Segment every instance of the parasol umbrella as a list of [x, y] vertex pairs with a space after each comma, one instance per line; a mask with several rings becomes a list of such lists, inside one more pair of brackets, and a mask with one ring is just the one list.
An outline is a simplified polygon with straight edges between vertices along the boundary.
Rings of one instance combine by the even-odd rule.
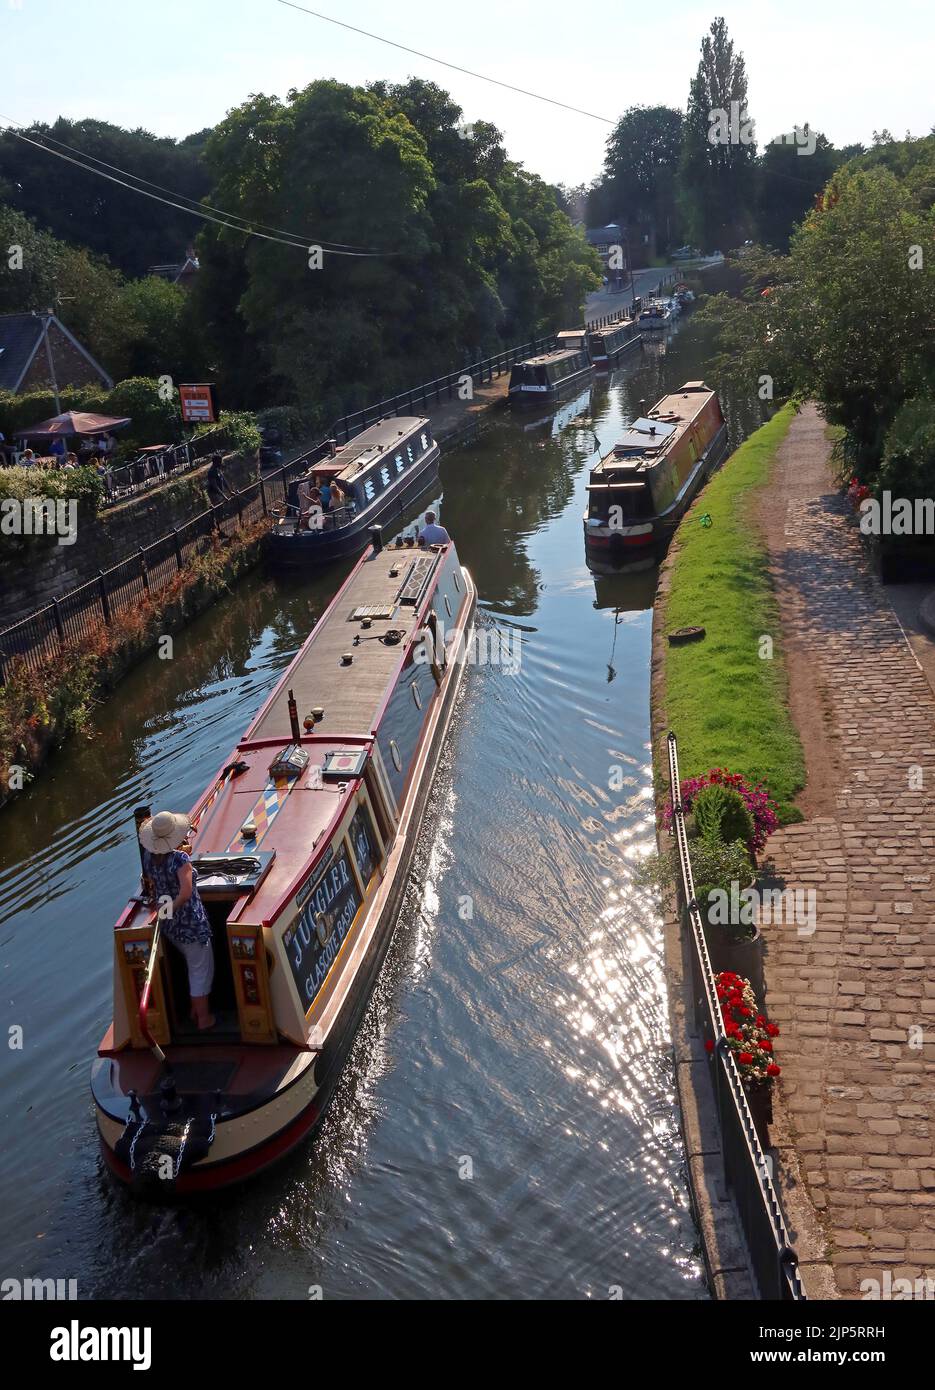
[[16, 438], [48, 438], [95, 435], [123, 427], [131, 423], [131, 417], [117, 418], [84, 412], [70, 411], [41, 422], [33, 426], [15, 431]]

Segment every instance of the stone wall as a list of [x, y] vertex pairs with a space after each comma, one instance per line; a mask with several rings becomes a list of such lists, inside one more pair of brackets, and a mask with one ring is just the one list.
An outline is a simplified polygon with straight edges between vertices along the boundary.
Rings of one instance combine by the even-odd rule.
[[[144, 547], [152, 544], [206, 509], [208, 504], [203, 485], [210, 460], [171, 483], [167, 483], [103, 511], [91, 519], [79, 511], [77, 540], [72, 545], [59, 545], [53, 537], [31, 537], [24, 551], [22, 539], [16, 537], [16, 548], [7, 550], [7, 538], [0, 536], [0, 629], [7, 627], [73, 589], [97, 577], [101, 569], [107, 569]], [[225, 473], [231, 490], [241, 489], [257, 477], [258, 456], [226, 458]]]

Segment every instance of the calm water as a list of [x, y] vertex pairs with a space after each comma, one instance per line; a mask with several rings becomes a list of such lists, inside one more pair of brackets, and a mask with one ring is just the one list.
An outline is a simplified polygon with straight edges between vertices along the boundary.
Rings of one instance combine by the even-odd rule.
[[[23, 1026], [23, 1051], [0, 1050], [0, 1277], [76, 1277], [81, 1297], [305, 1298], [319, 1284], [325, 1297], [605, 1298], [615, 1285], [629, 1298], [705, 1298], [674, 1102], [658, 920], [628, 883], [630, 859], [652, 841], [648, 703], [652, 574], [595, 584], [584, 564], [581, 522], [589, 462], [645, 400], [704, 372], [705, 345], [690, 325], [547, 418], [502, 416], [477, 444], [449, 455], [442, 466], [443, 517], [479, 587], [479, 622], [519, 643], [520, 671], [489, 665], [473, 668], [433, 797], [393, 946], [321, 1136], [264, 1179], [205, 1208], [155, 1209], [136, 1205], [110, 1183], [98, 1158], [87, 1072], [111, 1008], [111, 928], [138, 875], [131, 811], [141, 802], [187, 809], [225, 757], [332, 593], [341, 573], [289, 587], [258, 572], [176, 639], [173, 661], [147, 660], [97, 712], [92, 739], [74, 741], [0, 820], [0, 972], [3, 1027]], [[735, 441], [751, 422], [741, 409], [730, 414]]]

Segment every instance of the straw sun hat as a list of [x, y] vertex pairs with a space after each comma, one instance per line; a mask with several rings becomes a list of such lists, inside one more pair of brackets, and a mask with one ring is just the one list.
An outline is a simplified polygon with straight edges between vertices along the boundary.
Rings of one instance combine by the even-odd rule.
[[139, 840], [146, 849], [153, 853], [164, 854], [172, 852], [180, 846], [189, 834], [191, 827], [189, 815], [162, 811], [142, 823], [139, 830]]

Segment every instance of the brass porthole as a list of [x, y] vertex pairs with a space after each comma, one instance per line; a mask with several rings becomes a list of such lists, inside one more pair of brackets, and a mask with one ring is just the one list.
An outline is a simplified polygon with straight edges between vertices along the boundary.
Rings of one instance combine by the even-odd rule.
[[390, 740], [389, 746], [392, 759], [398, 772], [402, 770], [402, 759], [398, 745], [395, 740]]

